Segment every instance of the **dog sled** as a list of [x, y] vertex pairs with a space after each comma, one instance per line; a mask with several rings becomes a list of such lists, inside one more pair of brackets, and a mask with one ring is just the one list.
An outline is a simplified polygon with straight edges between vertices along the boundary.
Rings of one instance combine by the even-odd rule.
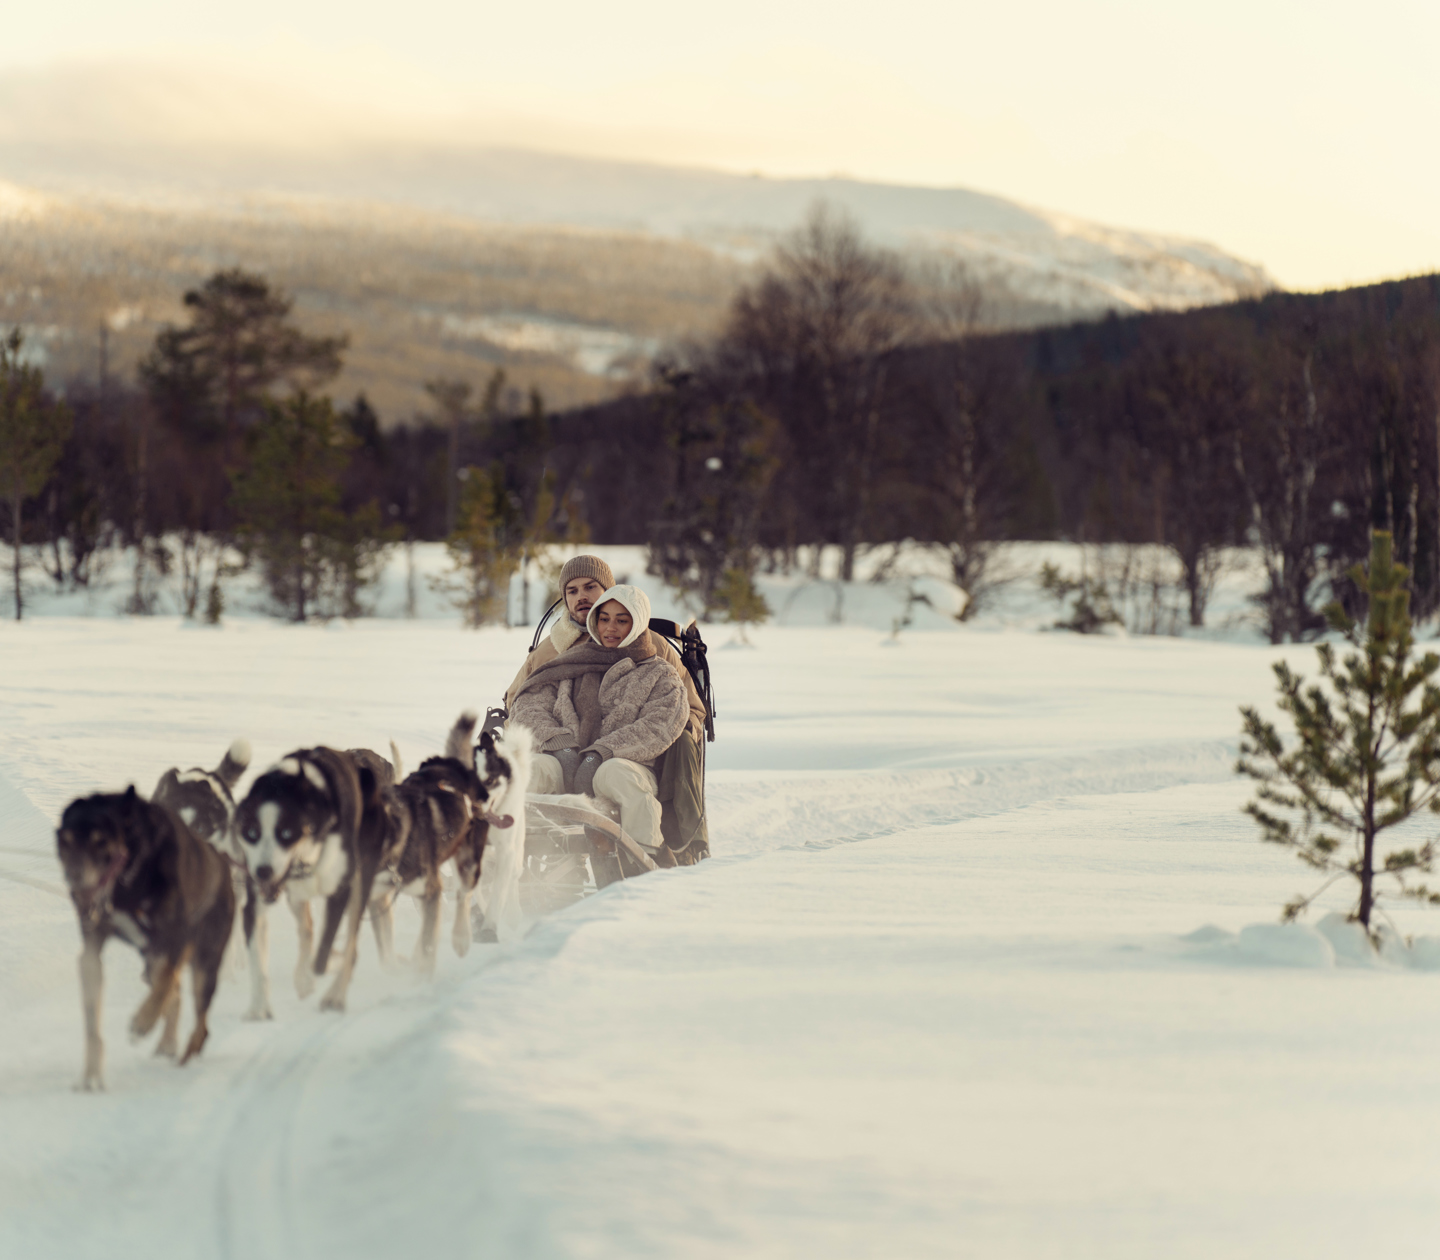
[[[661, 760], [666, 763], [659, 773], [665, 843], [657, 850], [648, 849], [626, 833], [621, 825], [618, 805], [604, 797], [527, 793], [524, 863], [520, 876], [520, 905], [527, 914], [540, 915], [561, 908], [617, 882], [661, 868], [693, 864], [709, 856], [704, 807], [705, 745], [714, 740], [714, 703], [704, 642], [694, 621], [683, 627], [671, 620], [651, 618], [648, 629], [667, 639], [677, 652], [706, 708], [703, 737], [696, 739], [688, 727]], [[501, 727], [509, 715], [503, 707], [488, 709], [483, 730]], [[535, 649], [558, 600], [539, 621], [530, 650]]]

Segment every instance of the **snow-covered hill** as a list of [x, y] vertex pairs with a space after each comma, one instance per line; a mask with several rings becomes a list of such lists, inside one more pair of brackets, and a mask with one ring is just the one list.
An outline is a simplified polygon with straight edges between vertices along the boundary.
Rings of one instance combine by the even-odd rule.
[[502, 127], [396, 121], [230, 76], [114, 65], [0, 76], [0, 179], [35, 189], [167, 207], [211, 210], [252, 203], [256, 194], [386, 204], [507, 224], [579, 226], [691, 239], [752, 258], [821, 200], [849, 211], [872, 238], [895, 246], [941, 250], [965, 259], [1014, 298], [1059, 317], [1115, 310], [1173, 309], [1249, 296], [1274, 287], [1263, 269], [1206, 243], [1093, 224], [965, 188], [905, 187], [842, 178], [774, 179], [697, 169], [587, 158], [507, 147]]

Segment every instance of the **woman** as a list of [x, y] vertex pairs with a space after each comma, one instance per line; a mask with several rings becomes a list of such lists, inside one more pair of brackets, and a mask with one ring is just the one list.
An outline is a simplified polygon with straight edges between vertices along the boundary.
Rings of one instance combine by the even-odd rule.
[[509, 716], [534, 732], [536, 750], [529, 790], [539, 793], [575, 792], [611, 798], [620, 807], [622, 828], [637, 842], [653, 851], [663, 844], [654, 762], [678, 739], [690, 715], [685, 688], [679, 673], [658, 653], [649, 632], [650, 602], [636, 586], [620, 585], [604, 590], [588, 613], [586, 627], [590, 639], [535, 669], [516, 691]]

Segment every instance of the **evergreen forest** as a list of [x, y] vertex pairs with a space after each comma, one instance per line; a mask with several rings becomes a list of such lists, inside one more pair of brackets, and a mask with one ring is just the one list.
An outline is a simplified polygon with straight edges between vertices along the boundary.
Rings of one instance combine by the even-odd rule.
[[641, 386], [593, 406], [553, 411], [530, 380], [430, 379], [423, 411], [382, 416], [365, 396], [332, 397], [348, 346], [342, 310], [330, 328], [299, 327], [289, 297], [260, 274], [221, 270], [184, 295], [184, 319], [161, 331], [134, 374], [45, 379], [14, 332], [0, 358], [0, 533], [8, 548], [17, 617], [24, 581], [84, 587], [98, 554], [122, 549], [134, 559], [130, 612], [153, 612], [153, 574], [180, 572], [189, 617], [219, 619], [227, 577], [244, 564], [262, 571], [277, 614], [294, 619], [362, 614], [365, 588], [386, 548], [422, 541], [446, 541], [456, 568], [457, 602], [473, 625], [505, 616], [500, 590], [518, 565], [558, 542], [647, 544], [653, 571], [693, 592], [708, 613], [753, 620], [755, 574], [813, 563], [821, 544], [837, 549], [846, 579], [862, 553], [911, 540], [943, 549], [956, 582], [978, 599], [991, 581], [997, 543], [1046, 539], [1159, 546], [1173, 557], [1186, 621], [1202, 626], [1220, 555], [1234, 547], [1253, 547], [1265, 563], [1260, 612], [1272, 642], [1305, 640], [1325, 629], [1321, 608], [1350, 587], [1339, 578], [1367, 556], [1374, 528], [1393, 536], [1395, 562], [1410, 570], [1416, 619], [1440, 613], [1440, 275], [1315, 294], [1276, 292], [1233, 304], [1005, 332], [990, 331], [982, 290], [960, 268], [919, 271], [822, 207], [739, 290], [715, 333], [666, 345]]

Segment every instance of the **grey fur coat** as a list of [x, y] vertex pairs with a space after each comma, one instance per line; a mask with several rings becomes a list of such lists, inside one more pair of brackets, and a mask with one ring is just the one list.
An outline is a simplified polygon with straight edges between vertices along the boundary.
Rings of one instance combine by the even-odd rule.
[[[603, 716], [599, 734], [591, 747], [607, 759], [618, 757], [650, 767], [677, 740], [689, 717], [689, 705], [680, 675], [664, 657], [653, 654], [639, 661], [626, 655], [604, 672], [599, 689], [599, 700]], [[550, 664], [557, 668], [540, 667], [519, 687], [510, 710], [511, 718], [533, 731], [538, 752], [553, 752], [579, 745], [581, 721], [574, 699], [578, 678], [554, 676], [562, 670], [569, 653]]]

